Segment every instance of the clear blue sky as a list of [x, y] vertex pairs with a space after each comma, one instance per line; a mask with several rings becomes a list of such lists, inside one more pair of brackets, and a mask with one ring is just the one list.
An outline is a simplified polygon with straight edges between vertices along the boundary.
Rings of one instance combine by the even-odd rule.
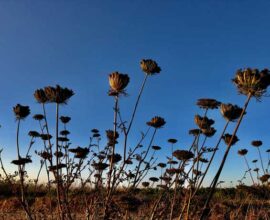
[[[15, 158], [15, 137], [16, 125], [12, 109], [17, 103], [30, 106], [33, 114], [40, 113], [41, 109], [33, 97], [34, 90], [43, 86], [59, 84], [73, 89], [76, 94], [60, 112], [73, 117], [70, 126], [72, 142], [75, 145], [87, 146], [90, 130], [96, 126], [104, 134], [105, 129], [112, 128], [113, 115], [112, 111], [113, 99], [107, 96], [108, 86], [108, 74], [116, 70], [130, 75], [131, 80], [127, 90], [129, 97], [121, 100], [124, 118], [128, 121], [143, 75], [139, 67], [139, 61], [143, 58], [151, 58], [156, 60], [162, 68], [161, 74], [150, 78], [147, 85], [140, 104], [130, 143], [134, 143], [140, 131], [146, 129], [145, 122], [155, 115], [159, 115], [165, 118], [167, 123], [164, 129], [160, 130], [154, 144], [163, 146], [162, 154], [167, 154], [169, 149], [166, 139], [175, 138], [179, 140], [175, 148], [188, 148], [192, 139], [186, 132], [195, 126], [193, 120], [194, 114], [202, 113], [194, 104], [198, 98], [208, 97], [235, 104], [242, 105], [245, 97], [237, 95], [237, 91], [230, 81], [238, 68], [251, 67], [263, 68], [269, 67], [270, 57], [270, 24], [270, 1], [196, 1], [54, 1], [26, 1], [0, 1], [0, 70], [1, 76], [0, 113], [0, 145], [5, 148], [4, 153], [6, 163]], [[237, 150], [241, 148], [249, 149], [248, 159], [258, 159], [255, 149], [249, 146], [252, 139], [261, 139], [264, 143], [262, 150], [265, 151], [270, 146], [269, 129], [269, 98], [265, 98], [261, 103], [251, 102], [239, 133], [240, 142], [233, 149], [224, 170], [222, 179], [227, 181], [234, 180], [240, 176], [245, 168], [244, 160], [237, 155]], [[21, 144], [26, 145], [29, 140], [25, 138], [28, 130], [38, 130], [37, 124], [29, 117], [22, 125]], [[217, 121], [215, 126], [219, 131], [207, 145], [212, 147], [224, 122], [218, 111], [209, 114]], [[34, 149], [42, 149], [41, 143], [37, 142]], [[222, 154], [221, 150], [216, 161], [216, 165]], [[50, 114], [54, 109], [50, 105]]]

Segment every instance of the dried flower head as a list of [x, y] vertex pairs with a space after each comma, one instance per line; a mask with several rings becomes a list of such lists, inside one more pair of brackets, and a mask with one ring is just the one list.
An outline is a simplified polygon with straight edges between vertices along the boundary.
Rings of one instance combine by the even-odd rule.
[[43, 103], [43, 104], [49, 101], [48, 100], [48, 99], [46, 95], [44, 90], [42, 89], [38, 89], [34, 92], [34, 96], [38, 103]]
[[161, 69], [155, 61], [150, 59], [142, 59], [140, 63], [140, 66], [143, 71], [144, 72], [148, 75], [152, 75], [160, 73]]
[[222, 114], [225, 119], [229, 121], [233, 121], [237, 120], [240, 116], [243, 110], [243, 109], [237, 106], [238, 105], [226, 104], [222, 103], [220, 107], [221, 114]]
[[48, 134], [40, 134], [40, 138], [45, 141], [48, 140], [50, 140], [52, 137], [52, 135]]
[[159, 166], [161, 168], [165, 168], [166, 166], [166, 164], [164, 163], [158, 163], [157, 166]]
[[226, 133], [228, 134], [223, 135], [223, 137], [222, 137], [224, 141], [228, 146], [232, 138], [231, 146], [232, 146], [237, 142], [239, 141], [238, 137], [235, 135], [236, 136], [231, 136], [233, 135]]
[[122, 74], [118, 72], [114, 72], [109, 75], [109, 82], [110, 88], [109, 95], [116, 96], [120, 94], [121, 93], [125, 93], [125, 89], [127, 86], [130, 80], [129, 76], [126, 74]]
[[210, 128], [204, 129], [201, 130], [203, 134], [207, 137], [211, 137], [214, 136], [215, 132], [216, 134], [216, 129], [212, 127], [208, 127]]
[[198, 99], [196, 104], [201, 108], [204, 109], [217, 109], [220, 105], [221, 103], [218, 101], [214, 99], [202, 98], [203, 99]]
[[178, 143], [177, 142], [177, 140], [175, 139], [168, 139], [168, 142], [172, 144]]
[[156, 177], [150, 177], [149, 180], [153, 182], [158, 182], [160, 180]]
[[246, 149], [240, 149], [239, 151], [238, 149], [238, 154], [241, 156], [243, 156], [247, 154], [248, 152], [248, 150]]
[[270, 84], [270, 74], [268, 69], [263, 69], [265, 70], [260, 71], [257, 69], [246, 68], [248, 69], [241, 69], [237, 71], [234, 79], [232, 80], [237, 87], [239, 93], [242, 94], [247, 95], [251, 94], [253, 96], [258, 99], [260, 99], [262, 95], [264, 95], [267, 89], [267, 88]]
[[66, 164], [61, 163], [57, 165], [48, 166], [49, 171], [53, 172], [54, 171], [59, 170], [66, 167]]
[[94, 128], [94, 129], [91, 130], [92, 133], [99, 133], [99, 130]]
[[39, 132], [35, 131], [29, 131], [28, 136], [29, 134], [29, 136], [34, 138], [35, 137], [40, 137], [40, 136]]
[[109, 165], [105, 163], [99, 162], [97, 163], [93, 163], [92, 165], [96, 170], [101, 171], [106, 169]]
[[210, 119], [209, 118], [205, 116], [206, 117], [202, 117], [199, 115], [195, 115], [194, 120], [197, 125], [200, 129], [207, 129], [213, 125], [214, 124], [214, 120]]
[[66, 136], [70, 134], [71, 133], [67, 130], [64, 130], [60, 131], [60, 134], [64, 136]]
[[185, 150], [177, 150], [173, 152], [173, 156], [179, 160], [181, 160], [185, 161], [190, 159], [194, 157], [194, 154], [192, 152]]
[[253, 162], [251, 163], [255, 163], [259, 160], [256, 159], [251, 161]]
[[270, 177], [270, 175], [268, 174], [264, 174], [264, 175], [260, 177], [261, 182], [264, 183], [268, 181]]
[[44, 115], [40, 114], [36, 114], [33, 116], [33, 120], [34, 118], [35, 120], [40, 121], [44, 119]]
[[122, 156], [119, 154], [117, 153], [113, 155], [113, 158], [112, 155], [108, 155], [107, 157], [110, 162], [112, 159], [112, 163], [117, 163], [122, 160]]
[[154, 145], [153, 147], [152, 145], [152, 149], [155, 150], [160, 150], [162, 148], [159, 146]]
[[89, 152], [89, 149], [87, 148], [83, 148], [79, 146], [77, 148], [73, 148], [69, 149], [69, 153], [70, 152], [75, 154], [75, 158], [83, 159], [86, 158]]
[[142, 182], [142, 186], [146, 188], [147, 187], [151, 184], [148, 182]]
[[158, 129], [165, 125], [166, 123], [166, 122], [162, 117], [156, 116], [152, 118], [151, 121], [147, 122], [147, 125], [155, 128]]
[[259, 147], [263, 144], [262, 141], [258, 140], [255, 140], [251, 142], [251, 145], [255, 147]]
[[14, 108], [13, 106], [13, 110], [15, 114], [17, 120], [18, 119], [23, 119], [27, 117], [30, 113], [30, 109], [29, 106], [23, 106], [19, 104], [17, 104]]
[[61, 104], [66, 104], [70, 97], [74, 95], [74, 92], [71, 90], [67, 88], [64, 88], [58, 85], [55, 86], [57, 87], [54, 87], [48, 86], [44, 88], [45, 93], [47, 98], [49, 102]]
[[59, 118], [63, 124], [67, 124], [71, 119], [71, 117], [66, 116], [62, 116]]
[[16, 165], [24, 165], [28, 163], [31, 163], [33, 161], [28, 157], [24, 158], [20, 157], [18, 160], [14, 160], [10, 162]]
[[189, 132], [190, 135], [197, 136], [201, 133], [201, 130], [199, 129], [190, 129]]

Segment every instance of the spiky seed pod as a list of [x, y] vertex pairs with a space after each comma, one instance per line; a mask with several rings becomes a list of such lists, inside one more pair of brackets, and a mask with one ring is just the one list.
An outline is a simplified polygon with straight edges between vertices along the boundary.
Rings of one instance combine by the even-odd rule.
[[148, 182], [142, 182], [142, 186], [146, 188], [151, 184]]
[[155, 128], [158, 129], [162, 127], [166, 124], [166, 122], [162, 117], [156, 116], [152, 118], [151, 121], [147, 122], [147, 125]]
[[28, 163], [32, 163], [32, 160], [31, 159], [27, 157], [28, 158], [24, 158], [20, 157], [18, 160], [14, 160], [10, 162], [16, 165], [24, 165]]
[[166, 169], [166, 173], [170, 174], [168, 175], [179, 174], [185, 170], [178, 168], [168, 168], [170, 169]]
[[251, 145], [255, 147], [259, 147], [263, 144], [262, 141], [258, 140], [255, 140], [251, 142]]
[[112, 158], [112, 164], [113, 163], [117, 163], [122, 160], [122, 156], [119, 154], [117, 153], [113, 155], [113, 160], [112, 157], [112, 155], [108, 155], [107, 157], [110, 162], [111, 160]]
[[177, 140], [175, 139], [168, 139], [168, 142], [173, 144], [177, 143]]
[[95, 169], [99, 171], [105, 170], [109, 165], [105, 163], [100, 162], [98, 163], [93, 163], [92, 165], [94, 168]]
[[267, 182], [269, 180], [270, 176], [269, 174], [265, 174], [259, 178], [261, 181], [263, 183]]
[[149, 180], [153, 182], [158, 182], [160, 180], [156, 177], [150, 177]]
[[113, 96], [116, 95], [121, 94], [119, 93], [124, 93], [124, 91], [128, 84], [130, 80], [128, 75], [126, 74], [122, 74], [118, 72], [114, 72], [109, 75], [109, 81], [110, 89], [109, 94]]
[[248, 150], [246, 149], [240, 149], [239, 151], [238, 149], [238, 154], [241, 156], [243, 156], [247, 154], [248, 152]]
[[237, 71], [234, 79], [232, 79], [237, 88], [239, 93], [242, 94], [246, 95], [250, 94], [255, 97], [255, 98], [260, 99], [262, 95], [264, 95], [267, 89], [267, 88], [270, 84], [270, 74], [268, 69], [263, 69], [265, 70], [260, 71], [257, 69], [246, 68], [248, 69], [240, 69]]
[[40, 134], [40, 138], [45, 141], [51, 139], [52, 137], [52, 135], [48, 134]]
[[[222, 137], [224, 141], [228, 146], [231, 140], [232, 136], [233, 135], [226, 133], [228, 134], [223, 135], [223, 137]], [[237, 142], [239, 141], [238, 137], [235, 135], [233, 138], [231, 145], [232, 146]]]
[[202, 98], [203, 99], [198, 99], [196, 104], [201, 108], [204, 109], [217, 109], [220, 105], [222, 103], [214, 99]]
[[54, 87], [48, 86], [44, 88], [45, 93], [47, 98], [49, 102], [61, 104], [66, 104], [69, 99], [74, 95], [74, 92], [71, 90], [67, 88], [64, 88], [58, 85], [55, 86], [57, 87]]
[[185, 161], [190, 159], [194, 157], [194, 154], [192, 152], [185, 150], [177, 150], [173, 152], [173, 156], [179, 160], [181, 160]]
[[203, 134], [207, 137], [211, 137], [214, 136], [215, 132], [216, 134], [216, 129], [212, 127], [208, 127], [210, 128], [204, 129], [201, 130]]
[[44, 90], [42, 89], [38, 89], [34, 92], [34, 96], [37, 102], [39, 103], [43, 103], [43, 104], [49, 101], [46, 95]]
[[160, 150], [162, 148], [159, 146], [155, 146], [157, 145], [151, 147], [153, 148], [151, 149], [156, 150]]
[[233, 121], [237, 120], [240, 116], [243, 110], [243, 109], [237, 106], [238, 105], [226, 104], [222, 103], [220, 107], [221, 114], [222, 114], [225, 119], [229, 121]]
[[173, 179], [171, 177], [167, 176], [162, 176], [159, 178], [167, 183], [168, 183]]
[[69, 140], [69, 138], [65, 137], [58, 137], [58, 141], [61, 142], [68, 142]]
[[199, 129], [190, 129], [189, 132], [190, 135], [197, 136], [201, 133], [201, 130]]
[[19, 104], [17, 104], [14, 108], [13, 106], [13, 111], [16, 117], [16, 119], [23, 119], [27, 117], [30, 113], [30, 109], [29, 106], [23, 106]]
[[201, 129], [207, 129], [213, 125], [215, 121], [205, 116], [206, 117], [202, 117], [199, 115], [195, 115], [194, 120], [197, 126]]
[[91, 130], [92, 133], [99, 133], [99, 130], [94, 128], [94, 129]]
[[40, 121], [44, 119], [44, 115], [40, 114], [35, 114], [33, 117], [34, 120]]
[[40, 137], [40, 136], [39, 132], [35, 131], [29, 131], [28, 135], [31, 137]]
[[149, 59], [142, 59], [140, 63], [140, 66], [143, 71], [144, 72], [148, 75], [152, 75], [160, 73], [161, 69], [156, 62], [156, 61]]
[[63, 124], [67, 124], [71, 119], [71, 117], [66, 116], [62, 116], [59, 118], [60, 120]]
[[162, 168], [165, 168], [166, 166], [166, 164], [164, 163], [159, 163], [156, 165]]

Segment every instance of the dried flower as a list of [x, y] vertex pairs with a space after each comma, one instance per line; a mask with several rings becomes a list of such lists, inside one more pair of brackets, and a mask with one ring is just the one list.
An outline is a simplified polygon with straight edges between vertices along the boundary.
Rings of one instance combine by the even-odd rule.
[[121, 93], [124, 93], [124, 91], [128, 84], [130, 80], [128, 75], [126, 74], [122, 74], [118, 72], [114, 72], [109, 75], [109, 81], [110, 89], [109, 94], [113, 96], [115, 95], [116, 96]]
[[177, 143], [177, 140], [175, 139], [168, 139], [168, 142], [173, 144]]
[[248, 150], [246, 149], [240, 149], [239, 151], [238, 149], [238, 154], [241, 156], [243, 156], [247, 154], [248, 152]]
[[113, 158], [112, 157], [112, 155], [108, 155], [107, 157], [110, 162], [112, 160], [112, 163], [119, 163], [117, 162], [121, 161], [122, 157], [120, 154], [117, 153], [113, 155]]
[[157, 129], [160, 128], [166, 124], [166, 122], [162, 117], [156, 116], [152, 118], [151, 121], [147, 122], [147, 125], [153, 127]]
[[142, 182], [142, 186], [146, 188], [147, 187], [151, 184], [148, 182]]
[[195, 115], [194, 120], [197, 125], [200, 129], [207, 129], [213, 125], [214, 124], [214, 120], [210, 119], [209, 118], [205, 116], [206, 117], [202, 117], [199, 115]]
[[40, 157], [41, 157], [46, 160], [47, 158], [47, 160], [50, 159], [51, 159], [51, 157], [50, 153], [46, 152], [47, 151], [43, 151], [39, 153], [38, 153]]
[[250, 94], [258, 99], [260, 99], [262, 95], [266, 92], [267, 88], [270, 84], [270, 76], [268, 68], [261, 71], [257, 69], [252, 69], [248, 68], [243, 70], [241, 69], [236, 72], [236, 77], [232, 80], [237, 87], [238, 90], [240, 94], [248, 95]]
[[48, 86], [44, 88], [45, 93], [47, 98], [49, 102], [61, 104], [66, 104], [70, 97], [74, 95], [74, 92], [71, 90], [67, 88], [62, 88], [61, 86], [57, 85], [54, 87]]
[[270, 177], [270, 175], [268, 174], [264, 174], [264, 175], [260, 177], [261, 182], [264, 183], [268, 181]]
[[156, 177], [150, 177], [149, 180], [153, 182], [158, 182], [160, 180]]
[[99, 130], [94, 128], [94, 129], [91, 130], [92, 133], [99, 133]]
[[160, 73], [161, 69], [155, 61], [150, 59], [142, 59], [140, 63], [140, 66], [143, 71], [148, 75], [152, 75]]
[[190, 129], [189, 132], [190, 135], [197, 136], [201, 133], [201, 130], [199, 129]]
[[156, 165], [162, 168], [165, 168], [166, 166], [166, 164], [164, 163], [159, 163]]
[[46, 95], [44, 90], [42, 89], [38, 89], [34, 92], [34, 96], [38, 103], [43, 103], [43, 104], [49, 101], [48, 100], [48, 99]]
[[18, 157], [20, 158], [18, 160], [14, 160], [10, 163], [12, 163], [16, 165], [24, 165], [28, 163], [31, 163], [33, 161], [31, 159], [27, 157], [27, 158]]
[[86, 158], [89, 152], [89, 149], [87, 148], [81, 148], [79, 145], [77, 148], [73, 148], [69, 149], [69, 152], [74, 153], [75, 153], [75, 158], [83, 159]]
[[217, 109], [220, 105], [221, 103], [218, 101], [214, 99], [202, 98], [203, 99], [198, 99], [196, 104], [201, 108], [204, 109]]
[[40, 137], [40, 136], [39, 132], [35, 131], [29, 131], [28, 135], [34, 138], [35, 137]]
[[243, 110], [243, 109], [237, 106], [238, 105], [226, 104], [222, 103], [220, 109], [221, 113], [225, 119], [229, 121], [233, 121], [237, 120], [240, 116]]
[[181, 160], [185, 161], [190, 159], [194, 157], [194, 154], [192, 152], [185, 150], [177, 150], [173, 152], [173, 156], [179, 160]]
[[70, 134], [71, 133], [67, 130], [64, 130], [60, 131], [60, 134], [64, 136], [66, 136]]
[[66, 116], [62, 116], [59, 118], [63, 124], [67, 124], [71, 119], [70, 117]]
[[93, 163], [92, 165], [96, 170], [101, 171], [106, 169], [109, 165], [105, 163], [100, 162], [98, 163]]
[[255, 147], [259, 147], [263, 144], [262, 141], [258, 140], [255, 140], [251, 142], [251, 145]]
[[156, 150], [160, 150], [162, 148], [159, 146], [155, 146], [157, 145], [151, 147], [153, 148], [151, 149]]
[[201, 130], [203, 134], [207, 137], [211, 137], [216, 133], [216, 129], [212, 127], [208, 127], [210, 128], [204, 129]]
[[33, 119], [40, 121], [44, 119], [44, 115], [40, 114], [35, 114], [33, 117]]
[[231, 146], [232, 146], [237, 142], [239, 141], [238, 137], [236, 136], [237, 135], [233, 136], [233, 140], [232, 137], [232, 135], [227, 133], [228, 134], [223, 135], [223, 137], [222, 137], [224, 141], [228, 146], [231, 140], [232, 139]]
[[18, 119], [23, 119], [27, 117], [30, 113], [30, 111], [29, 106], [23, 106], [19, 104], [17, 104], [14, 108], [13, 106], [13, 110], [15, 114], [17, 120]]
[[53, 137], [49, 134], [40, 134], [40, 138], [45, 141], [48, 140], [49, 140]]

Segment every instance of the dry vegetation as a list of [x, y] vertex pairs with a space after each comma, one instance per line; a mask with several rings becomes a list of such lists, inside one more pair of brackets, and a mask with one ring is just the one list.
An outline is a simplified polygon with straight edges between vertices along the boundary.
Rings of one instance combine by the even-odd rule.
[[[41, 107], [41, 113], [33, 115], [38, 129], [29, 131], [30, 143], [26, 152], [21, 148], [19, 139], [20, 127], [25, 119], [30, 115], [30, 107], [17, 104], [13, 110], [16, 118], [17, 126], [16, 148], [17, 158], [11, 161], [18, 167], [14, 173], [7, 173], [2, 160], [3, 148], [0, 152], [0, 160], [2, 171], [0, 186], [1, 197], [0, 206], [2, 219], [111, 219], [243, 219], [269, 219], [270, 194], [269, 187], [269, 160], [263, 162], [260, 147], [263, 143], [259, 140], [252, 141], [251, 145], [258, 149], [258, 160], [248, 161], [246, 157], [248, 149], [242, 149], [238, 151], [239, 156], [243, 157], [247, 166], [237, 188], [217, 188], [224, 183], [219, 179], [231, 148], [239, 140], [236, 135], [241, 123], [245, 116], [250, 100], [254, 98], [261, 101], [270, 83], [270, 74], [268, 70], [246, 69], [237, 71], [233, 80], [239, 93], [247, 97], [243, 107], [228, 103], [222, 103], [214, 99], [205, 98], [197, 100], [197, 106], [204, 110], [204, 115], [195, 115], [194, 120], [197, 127], [188, 131], [194, 139], [190, 146], [178, 148], [176, 139], [172, 138], [167, 141], [171, 152], [164, 158], [157, 158], [157, 151], [161, 150], [160, 146], [156, 145], [154, 138], [166, 124], [165, 119], [159, 116], [155, 116], [146, 123], [146, 129], [134, 146], [130, 146], [129, 139], [131, 132], [135, 132], [132, 127], [143, 91], [146, 83], [161, 72], [159, 65], [150, 59], [140, 61], [141, 68], [144, 73], [144, 78], [141, 86], [129, 120], [125, 120], [121, 113], [121, 99], [125, 98], [126, 92], [130, 79], [128, 75], [117, 72], [109, 74], [109, 82], [110, 88], [108, 94], [114, 101], [113, 128], [106, 130], [107, 143], [104, 147], [100, 144], [103, 137], [98, 129], [92, 129], [89, 146], [83, 147], [73, 147], [69, 138], [68, 124], [72, 117], [59, 115], [59, 110], [67, 105], [74, 92], [70, 89], [59, 86], [48, 86], [34, 91], [34, 97]], [[206, 147], [207, 139], [212, 138], [217, 131], [213, 126], [215, 121], [207, 116], [208, 111], [219, 110], [225, 120], [224, 127], [216, 141], [216, 145], [210, 148]], [[208, 188], [203, 188], [202, 185], [221, 144], [226, 144], [226, 150], [211, 184]], [[27, 168], [33, 157], [40, 157], [40, 168], [35, 179], [29, 179]], [[56, 105], [55, 126], [48, 125], [46, 110], [49, 105]], [[47, 181], [44, 185], [39, 181], [41, 170], [45, 170]], [[33, 152], [32, 147], [38, 141], [43, 144], [43, 149]], [[247, 186], [243, 183], [245, 178], [251, 178], [253, 186]], [[149, 177], [149, 171], [155, 170], [161, 175]], [[228, 131], [228, 124], [234, 124], [234, 130]], [[116, 144], [121, 148], [121, 152], [116, 152]], [[50, 133], [54, 129], [55, 134]], [[270, 150], [264, 152], [269, 154]]]

